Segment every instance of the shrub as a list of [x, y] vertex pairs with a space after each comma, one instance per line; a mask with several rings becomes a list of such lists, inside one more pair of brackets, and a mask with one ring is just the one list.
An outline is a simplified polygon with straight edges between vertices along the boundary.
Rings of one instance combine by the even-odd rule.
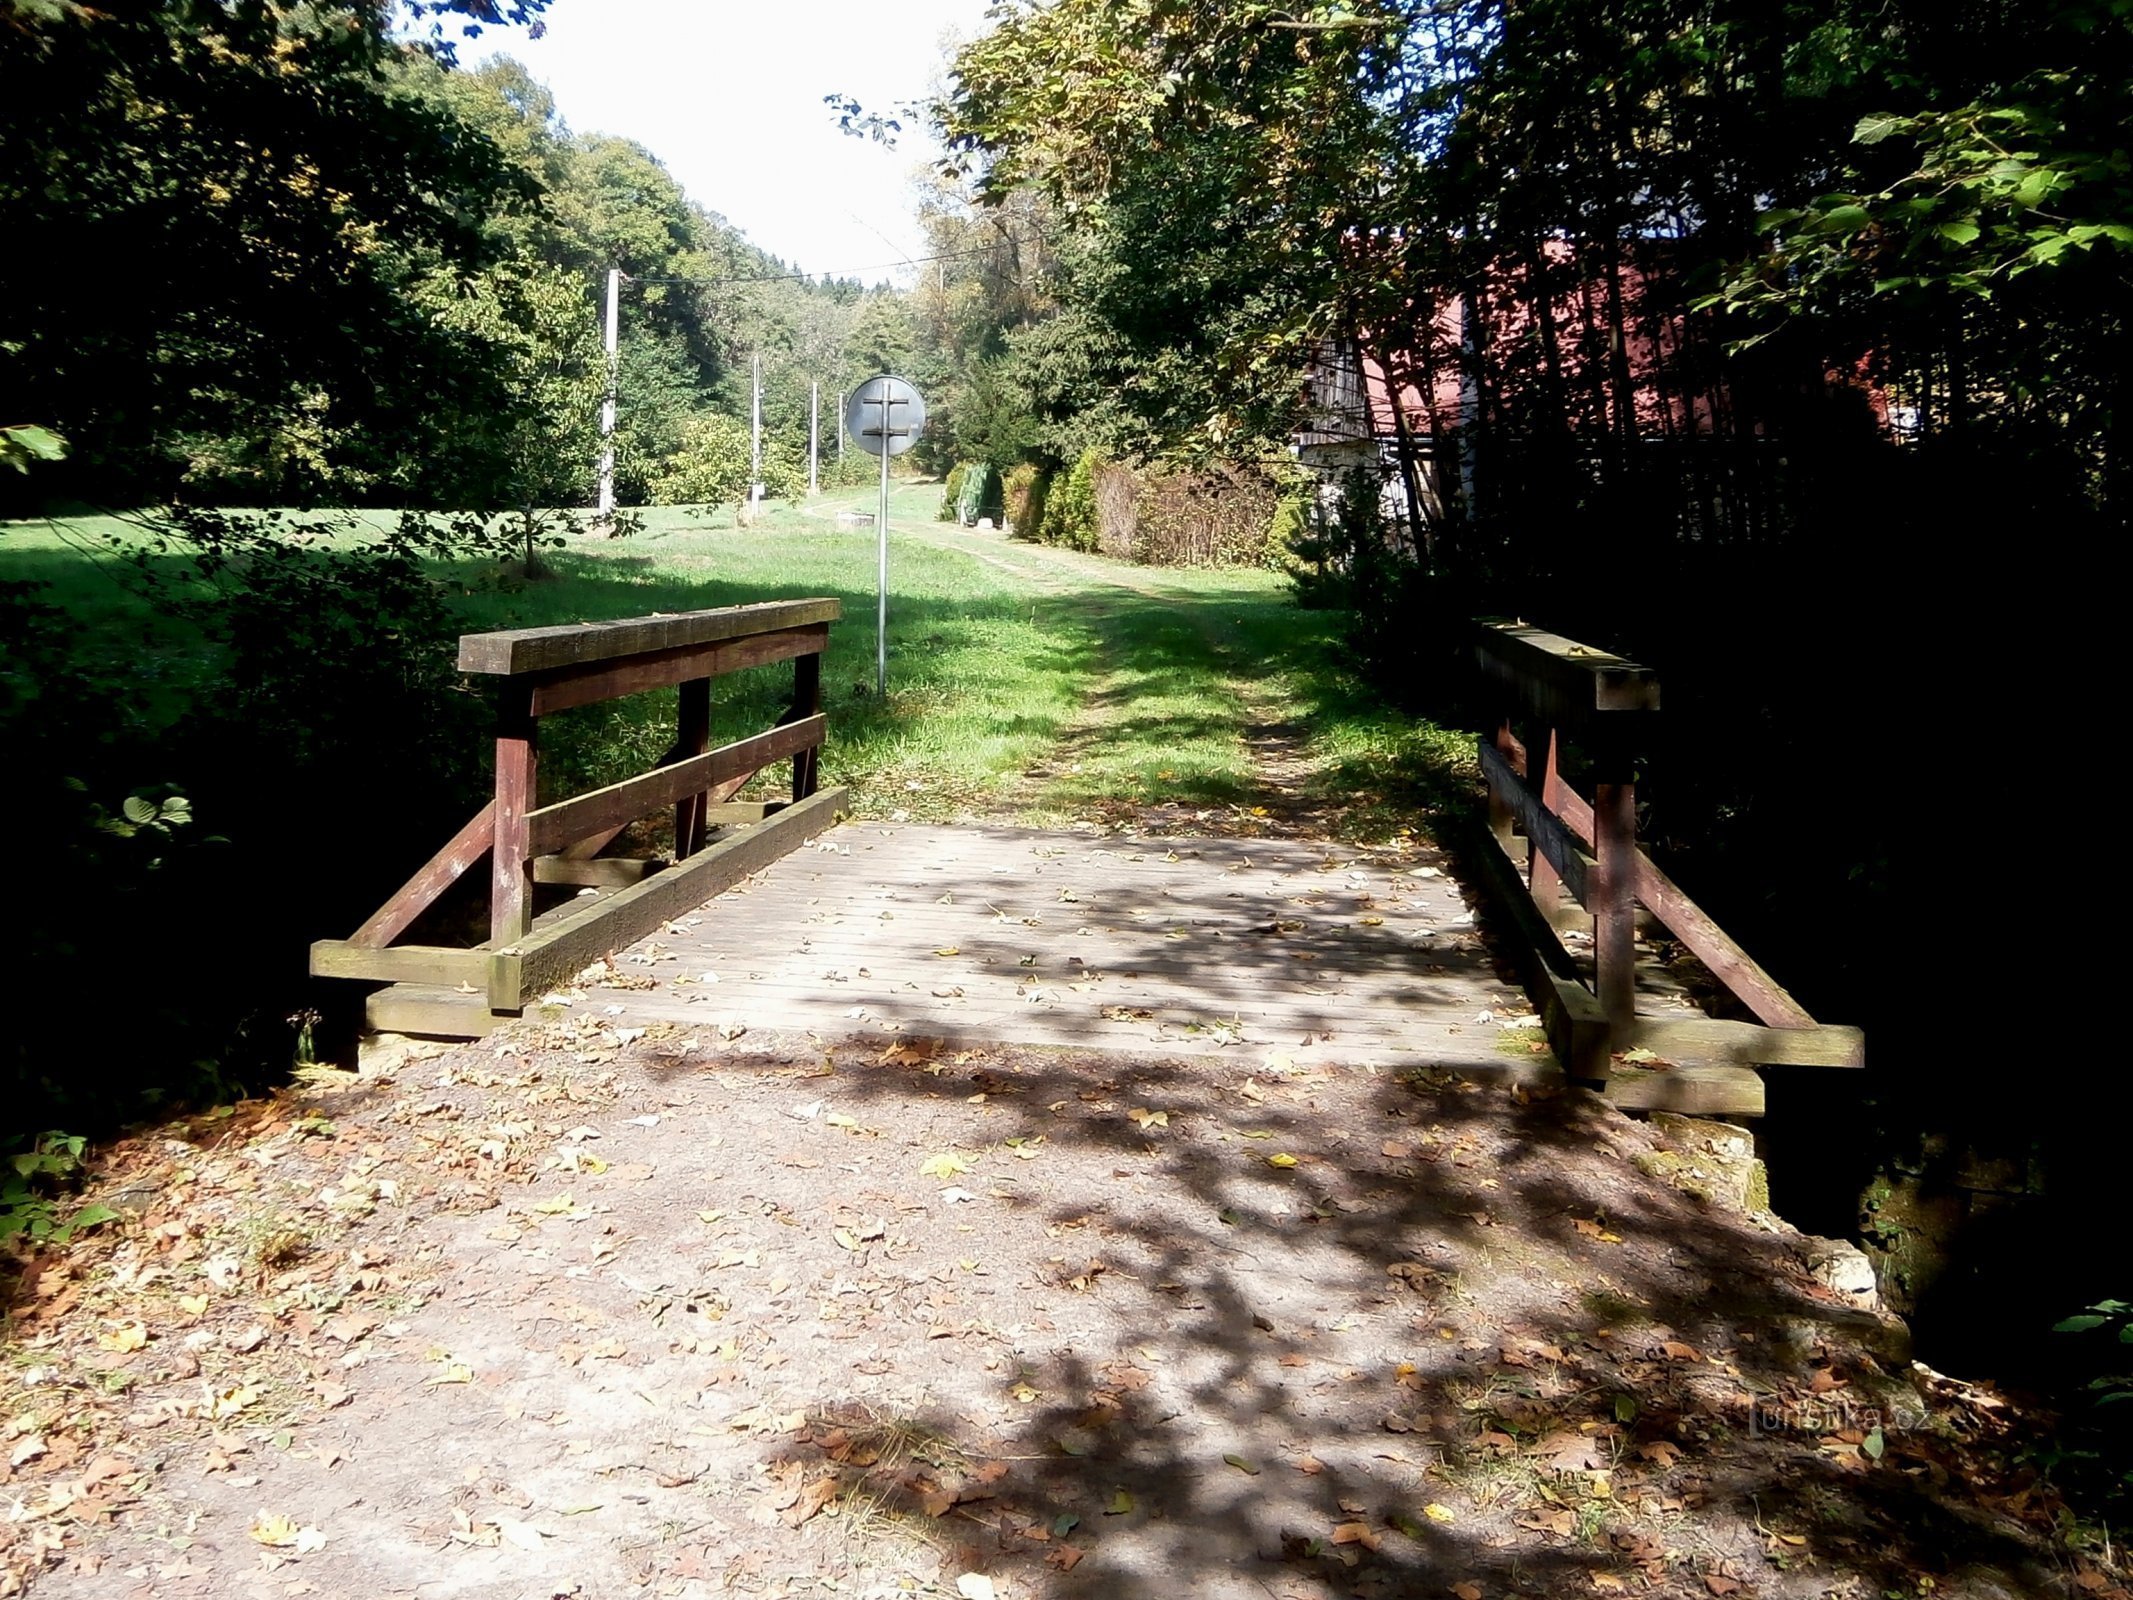
[[1047, 500], [1040, 537], [1046, 542], [1077, 550], [1094, 551], [1097, 546], [1095, 475], [1103, 463], [1097, 452], [1092, 449], [1084, 452]]
[[1013, 468], [1003, 480], [1003, 517], [1008, 531], [1016, 538], [1031, 540], [1038, 538], [1044, 514], [1047, 495], [1051, 482], [1051, 473], [1033, 463], [1023, 463]]
[[943, 499], [937, 515], [938, 520], [957, 521], [963, 487], [971, 468], [968, 463], [957, 463], [949, 472], [945, 481]]

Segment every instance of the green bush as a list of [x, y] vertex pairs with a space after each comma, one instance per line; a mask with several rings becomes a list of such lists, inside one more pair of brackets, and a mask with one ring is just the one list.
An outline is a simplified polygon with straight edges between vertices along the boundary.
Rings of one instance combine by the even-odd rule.
[[1034, 463], [1023, 463], [1010, 470], [1003, 482], [1003, 513], [1006, 529], [1016, 538], [1036, 540], [1039, 536], [1052, 475]]
[[1287, 571], [1301, 547], [1309, 542], [1313, 535], [1310, 493], [1299, 488], [1285, 493], [1276, 504], [1267, 529], [1265, 555], [1265, 564], [1276, 571]]
[[938, 520], [955, 521], [958, 517], [963, 486], [972, 468], [966, 463], [957, 463], [949, 472], [945, 481], [943, 499], [937, 515]]
[[1098, 544], [1094, 479], [1102, 460], [1094, 449], [1084, 452], [1047, 500], [1040, 536], [1045, 542], [1076, 550], [1094, 551]]

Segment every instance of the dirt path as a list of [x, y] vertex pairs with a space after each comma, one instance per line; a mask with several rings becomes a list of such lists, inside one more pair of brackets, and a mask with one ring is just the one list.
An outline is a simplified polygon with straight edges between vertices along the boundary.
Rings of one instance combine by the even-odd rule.
[[1702, 1171], [1693, 1140], [1674, 1149], [1596, 1102], [1261, 1060], [1184, 1063], [1113, 1056], [710, 1036], [667, 1027], [619, 1038], [593, 992], [560, 1023], [121, 1145], [99, 1191], [135, 1208], [122, 1230], [39, 1261], [13, 1293], [4, 1569], [48, 1596], [959, 1596], [1331, 1600], [1331, 1596], [1904, 1595], [2045, 1593], [2059, 1584], [2038, 1527], [2050, 1503], [1995, 1500], [2005, 1415], [1991, 1395], [1909, 1384], [1895, 1331], [1818, 1288], [1782, 1227], [1709, 1209], [1648, 1173]]

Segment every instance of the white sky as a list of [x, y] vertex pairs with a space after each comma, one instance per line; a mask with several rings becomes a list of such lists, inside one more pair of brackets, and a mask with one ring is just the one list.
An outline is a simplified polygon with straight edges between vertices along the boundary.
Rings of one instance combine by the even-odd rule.
[[532, 41], [516, 30], [491, 30], [461, 58], [470, 66], [493, 54], [513, 55], [549, 87], [573, 132], [605, 132], [636, 140], [662, 160], [695, 201], [739, 227], [753, 242], [809, 273], [849, 273], [869, 282], [901, 276], [891, 264], [923, 248], [913, 217], [911, 174], [938, 151], [909, 121], [894, 151], [839, 133], [822, 97], [833, 92], [852, 95], [871, 111], [922, 98], [942, 66], [945, 40], [979, 33], [988, 0], [605, 0], [552, 0], [545, 37]]

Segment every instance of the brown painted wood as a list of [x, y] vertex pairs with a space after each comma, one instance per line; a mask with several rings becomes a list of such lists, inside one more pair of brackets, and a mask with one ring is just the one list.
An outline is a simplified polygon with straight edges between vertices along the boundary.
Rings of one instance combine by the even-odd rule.
[[1597, 864], [1559, 818], [1544, 808], [1510, 768], [1506, 759], [1484, 743], [1479, 750], [1480, 762], [1492, 795], [1500, 795], [1509, 812], [1524, 828], [1537, 853], [1545, 854], [1563, 885], [1579, 904], [1592, 909], [1596, 898]]
[[[708, 749], [711, 724], [711, 680], [707, 677], [680, 683], [678, 694], [678, 731], [675, 747], [676, 763], [703, 755]], [[675, 802], [673, 859], [683, 861], [702, 847], [705, 841], [706, 790], [698, 789], [682, 794]]]
[[409, 982], [450, 986], [465, 984], [486, 988], [489, 958], [485, 951], [436, 946], [359, 946], [350, 941], [322, 940], [310, 946], [309, 969], [313, 976], [385, 982]]
[[[1536, 763], [1529, 761], [1524, 773], [1529, 787], [1536, 792], [1543, 808], [1559, 816], [1559, 796], [1563, 786], [1558, 764], [1558, 742], [1554, 728], [1544, 733], [1537, 775], [1534, 769]], [[1562, 878], [1544, 852], [1534, 851], [1529, 862], [1529, 886], [1531, 894], [1543, 917], [1554, 923], [1562, 916], [1564, 895]]]
[[524, 934], [531, 923], [533, 899], [532, 856], [544, 852], [531, 844], [529, 824], [537, 791], [537, 723], [530, 710], [530, 697], [523, 685], [506, 685], [502, 691], [495, 747], [494, 837], [492, 854], [491, 941], [506, 945]]
[[471, 674], [516, 676], [683, 649], [773, 631], [836, 621], [841, 615], [841, 602], [831, 597], [761, 603], [593, 623], [472, 634], [461, 637], [458, 670]]
[[818, 623], [746, 637], [652, 653], [617, 662], [605, 662], [539, 674], [534, 681], [533, 706], [539, 716], [642, 692], [820, 653], [827, 645], [828, 623]]
[[1635, 888], [1639, 901], [1760, 1021], [1774, 1028], [1816, 1028], [1814, 1017], [1646, 856], [1639, 855]]
[[1611, 1039], [1608, 1021], [1595, 996], [1578, 980], [1576, 965], [1534, 903], [1509, 856], [1484, 842], [1474, 853], [1482, 878], [1481, 887], [1511, 926], [1514, 947], [1521, 960], [1523, 987], [1541, 1018], [1550, 1046], [1566, 1073], [1572, 1078], [1604, 1086], [1610, 1075]]
[[604, 956], [620, 950], [672, 918], [692, 910], [832, 826], [850, 798], [839, 788], [822, 791], [682, 863], [522, 941], [519, 947], [518, 999], [545, 992]]
[[[793, 699], [784, 721], [799, 722], [820, 714], [822, 705], [821, 686], [821, 654], [817, 652], [797, 657], [794, 662], [794, 686]], [[797, 801], [806, 799], [817, 790], [819, 777], [819, 746], [794, 754], [792, 777], [792, 798]]]
[[346, 941], [351, 945], [381, 947], [391, 944], [443, 893], [491, 849], [494, 838], [494, 800], [486, 805]]
[[1636, 845], [1634, 784], [1625, 781], [1595, 784], [1595, 870], [1589, 907], [1594, 914], [1595, 988], [1601, 1007], [1618, 1039], [1635, 1018], [1635, 864], [1639, 853]]
[[[1814, 1028], [1817, 1020], [1641, 850], [1635, 862], [1634, 895], [1750, 1012], [1766, 1025], [1778, 1028]], [[1590, 839], [1593, 809], [1576, 790], [1559, 780], [1555, 808], [1572, 828]]]
[[820, 714], [803, 722], [789, 724], [538, 810], [528, 820], [532, 850], [542, 854], [558, 851], [582, 837], [605, 829], [617, 831], [629, 822], [689, 795], [711, 790], [710, 804], [722, 803], [761, 768], [821, 742], [827, 721]]

